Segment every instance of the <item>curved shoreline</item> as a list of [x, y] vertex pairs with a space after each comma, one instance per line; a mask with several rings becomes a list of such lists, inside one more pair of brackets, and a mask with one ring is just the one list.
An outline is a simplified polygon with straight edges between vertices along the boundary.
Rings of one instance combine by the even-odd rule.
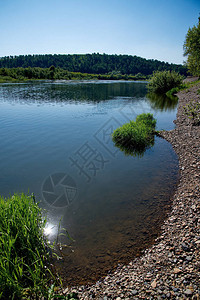
[[172, 210], [163, 225], [161, 235], [156, 240], [154, 245], [145, 251], [141, 257], [135, 259], [126, 266], [119, 266], [117, 270], [113, 273], [108, 275], [102, 280], [91, 286], [79, 287], [76, 291], [79, 295], [80, 299], [100, 299], [104, 300], [111, 299], [184, 299], [200, 299], [200, 220], [199, 216], [200, 208], [200, 126], [191, 126], [187, 116], [185, 116], [183, 106], [187, 104], [190, 100], [200, 101], [200, 97], [197, 92], [200, 87], [200, 83], [178, 94], [179, 99], [176, 122], [176, 127], [174, 130], [161, 132], [160, 136], [169, 141], [179, 158], [180, 180], [173, 198]]

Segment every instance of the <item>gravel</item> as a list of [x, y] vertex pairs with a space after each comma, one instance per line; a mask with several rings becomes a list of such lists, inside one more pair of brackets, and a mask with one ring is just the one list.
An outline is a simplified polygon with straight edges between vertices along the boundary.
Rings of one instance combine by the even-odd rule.
[[200, 97], [197, 92], [200, 88], [200, 84], [178, 93], [179, 101], [176, 122], [175, 120], [176, 128], [170, 131], [161, 131], [160, 136], [170, 142], [179, 158], [180, 179], [175, 193], [173, 199], [173, 203], [171, 211], [168, 217], [164, 222], [161, 234], [156, 240], [154, 245], [150, 248], [145, 250], [142, 256], [134, 259], [127, 265], [120, 265], [113, 273], [109, 273], [104, 279], [91, 286], [74, 287], [70, 290], [77, 292], [81, 299], [173, 299], [200, 299], [200, 192], [200, 126], [192, 126], [187, 116], [185, 116], [183, 107], [191, 100], [200, 102]]

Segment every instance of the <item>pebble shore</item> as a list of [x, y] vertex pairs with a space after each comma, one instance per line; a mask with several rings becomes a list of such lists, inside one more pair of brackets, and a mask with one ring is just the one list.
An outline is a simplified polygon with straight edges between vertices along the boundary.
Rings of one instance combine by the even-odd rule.
[[[200, 299], [200, 126], [192, 126], [188, 118], [184, 113], [184, 106], [191, 100], [200, 102], [200, 96], [197, 91], [200, 89], [200, 83], [184, 91], [178, 93], [179, 102], [175, 129], [170, 131], [161, 131], [160, 136], [170, 142], [179, 158], [180, 179], [175, 193], [173, 199], [172, 209], [168, 217], [165, 221], [162, 227], [162, 233], [156, 240], [153, 246], [143, 252], [142, 256], [133, 260], [127, 265], [120, 265], [114, 272], [109, 274], [102, 280], [91, 286], [82, 286], [72, 290], [77, 292], [80, 299], [99, 299], [103, 300], [114, 299], [118, 300], [127, 299]], [[66, 289], [66, 293], [70, 291]]]

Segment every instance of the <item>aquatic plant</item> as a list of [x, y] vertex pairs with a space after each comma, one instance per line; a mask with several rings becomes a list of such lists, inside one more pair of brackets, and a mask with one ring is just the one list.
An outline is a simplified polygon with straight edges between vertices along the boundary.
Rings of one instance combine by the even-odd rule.
[[[50, 262], [50, 249], [44, 234], [44, 228], [46, 224], [46, 220], [43, 215], [43, 211], [36, 202], [33, 195], [27, 195], [23, 194], [15, 194], [11, 197], [7, 198], [0, 197], [0, 299], [52, 299], [57, 296], [54, 289], [48, 287], [61, 283], [56, 276], [56, 274], [51, 273]], [[59, 295], [60, 299], [71, 299], [70, 295], [64, 296]]]
[[115, 143], [115, 145], [125, 152], [125, 154], [136, 156], [142, 156], [146, 150], [148, 148], [154, 144], [154, 135], [156, 123], [156, 120], [154, 119], [152, 114], [148, 113], [146, 114], [144, 113], [137, 116], [135, 121], [131, 121], [116, 129], [113, 133], [112, 138]]
[[16, 299], [26, 296], [33, 295], [40, 295], [46, 288], [49, 278], [48, 273], [52, 275], [50, 270], [48, 267], [48, 258], [49, 256], [46, 241], [43, 234], [43, 230], [46, 223], [46, 219], [43, 219], [41, 210], [37, 204], [33, 195], [27, 196], [24, 194], [16, 194], [9, 198], [0, 197], [0, 268], [1, 270], [0, 275], [1, 297], [7, 299], [11, 298]]

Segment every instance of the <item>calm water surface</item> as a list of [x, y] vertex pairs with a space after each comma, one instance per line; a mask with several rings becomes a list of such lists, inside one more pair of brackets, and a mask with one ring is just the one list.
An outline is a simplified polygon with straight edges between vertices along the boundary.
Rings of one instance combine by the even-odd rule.
[[[0, 194], [6, 196], [15, 192], [34, 192], [41, 206], [47, 210], [48, 222], [46, 232], [52, 241], [56, 239], [59, 223], [62, 218], [61, 226], [66, 228], [75, 241], [70, 248], [63, 247], [60, 253], [63, 259], [57, 264], [69, 284], [93, 282], [121, 263], [127, 263], [135, 256], [139, 255], [144, 248], [151, 244], [158, 233], [161, 225], [170, 207], [170, 200], [177, 182], [178, 174], [178, 160], [170, 144], [156, 136], [154, 146], [141, 157], [126, 156], [123, 152], [114, 146], [111, 137], [113, 130], [142, 112], [152, 112], [157, 120], [157, 129], [169, 130], [174, 128], [173, 121], [176, 117], [176, 111], [177, 101], [156, 97], [147, 97], [146, 83], [142, 82], [72, 82], [43, 82], [20, 84], [0, 84], [0, 139], [1, 143], [0, 152]], [[60, 239], [61, 243], [66, 243], [65, 239]]]

